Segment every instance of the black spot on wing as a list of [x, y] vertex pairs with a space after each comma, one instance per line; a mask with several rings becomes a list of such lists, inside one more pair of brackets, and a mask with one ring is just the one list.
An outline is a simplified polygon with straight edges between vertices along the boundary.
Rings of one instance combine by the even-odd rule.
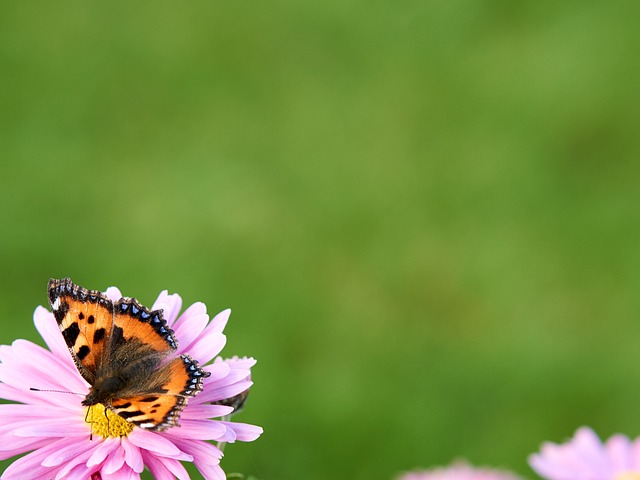
[[105, 333], [105, 328], [101, 328], [94, 331], [93, 342], [95, 344], [100, 342], [104, 339]]
[[90, 352], [90, 348], [87, 345], [83, 345], [78, 351], [76, 355], [81, 362]]
[[79, 327], [77, 322], [73, 322], [71, 325], [61, 332], [66, 343], [70, 348], [74, 346], [77, 339], [80, 333]]
[[143, 415], [145, 414], [142, 411], [138, 410], [134, 411], [126, 411], [118, 412], [118, 413], [122, 418], [126, 419]]
[[155, 402], [160, 397], [154, 396], [150, 396], [145, 398], [144, 398], [139, 401], [143, 402]]
[[95, 321], [95, 319], [93, 315], [89, 315], [88, 320], [87, 318], [87, 322], [90, 324], [93, 324]]
[[69, 309], [69, 306], [67, 302], [62, 302], [57, 310], [54, 310], [53, 312], [57, 322], [60, 326]]
[[125, 343], [125, 341], [122, 328], [116, 325], [114, 325], [111, 334], [110, 345], [114, 348], [116, 348], [121, 345]]

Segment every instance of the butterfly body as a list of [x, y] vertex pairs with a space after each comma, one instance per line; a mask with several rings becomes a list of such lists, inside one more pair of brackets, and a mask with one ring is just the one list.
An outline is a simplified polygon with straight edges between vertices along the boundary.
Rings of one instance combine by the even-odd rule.
[[[88, 394], [82, 403], [85, 407], [101, 403], [108, 406], [114, 399], [126, 397], [141, 389], [149, 389], [150, 386], [145, 385], [149, 380], [152, 373], [159, 368], [161, 360], [151, 354], [140, 358], [130, 355], [120, 349], [114, 352], [116, 358], [125, 360], [127, 364], [119, 365], [109, 365], [97, 374]], [[136, 353], [135, 348], [131, 353]]]
[[51, 307], [62, 334], [80, 374], [90, 384], [90, 390], [82, 402], [83, 406], [104, 405], [128, 421], [142, 428], [158, 431], [177, 425], [180, 413], [186, 405], [188, 400], [202, 390], [203, 379], [209, 375], [188, 355], [175, 356], [177, 342], [160, 310], [151, 311], [132, 298], [122, 298], [114, 302], [101, 292], [77, 286], [69, 278], [61, 280], [50, 280], [48, 288]]

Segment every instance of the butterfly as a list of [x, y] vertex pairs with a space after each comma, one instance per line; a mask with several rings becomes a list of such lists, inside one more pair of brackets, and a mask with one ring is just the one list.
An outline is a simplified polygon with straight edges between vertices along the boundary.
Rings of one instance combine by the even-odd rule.
[[142, 305], [134, 298], [121, 298], [114, 302], [98, 290], [89, 290], [74, 284], [68, 277], [61, 280], [51, 279], [48, 284], [48, 297], [55, 318], [80, 375], [90, 384], [90, 389], [81, 404], [86, 407], [101, 404], [129, 422], [139, 427], [153, 431], [163, 431], [178, 424], [179, 418], [189, 399], [202, 391], [204, 378], [210, 375], [199, 366], [196, 360], [185, 354], [171, 358], [177, 347], [177, 341], [163, 316], [162, 310], [151, 311]]

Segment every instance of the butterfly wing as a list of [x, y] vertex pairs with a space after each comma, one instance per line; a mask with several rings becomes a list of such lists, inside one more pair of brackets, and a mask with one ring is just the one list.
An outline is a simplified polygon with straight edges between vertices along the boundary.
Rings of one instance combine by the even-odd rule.
[[114, 326], [109, 345], [110, 352], [114, 352], [125, 343], [138, 347], [139, 353], [152, 354], [162, 357], [174, 352], [177, 347], [177, 342], [171, 330], [163, 317], [162, 310], [151, 311], [142, 305], [134, 298], [127, 298], [123, 297], [114, 304]]
[[154, 431], [162, 431], [170, 427], [179, 425], [178, 421], [180, 414], [187, 404], [189, 398], [194, 396], [203, 389], [203, 379], [210, 374], [201, 369], [195, 360], [187, 355], [181, 355], [163, 365], [150, 377], [141, 380], [139, 387], [128, 395], [123, 393], [123, 397], [112, 401], [110, 408], [116, 413], [128, 421], [142, 428]]
[[[49, 280], [49, 299], [54, 315], [80, 374], [93, 386], [82, 404], [88, 406], [103, 402], [116, 413], [130, 422], [143, 428], [156, 431], [162, 431], [169, 427], [178, 425], [178, 419], [189, 398], [201, 391], [203, 378], [210, 376], [190, 356], [184, 355], [165, 361], [177, 348], [177, 341], [162, 315], [162, 310], [151, 311], [132, 298], [122, 298], [114, 303], [101, 292], [81, 288], [67, 278], [62, 280]], [[110, 382], [111, 378], [124, 379], [124, 384], [116, 383]]]
[[113, 314], [114, 306], [110, 299], [100, 292], [83, 288], [74, 284], [68, 277], [61, 280], [51, 279], [48, 284], [48, 296], [53, 313], [74, 361], [82, 377], [88, 382], [93, 385], [105, 357], [106, 344], [111, 335], [113, 323]]

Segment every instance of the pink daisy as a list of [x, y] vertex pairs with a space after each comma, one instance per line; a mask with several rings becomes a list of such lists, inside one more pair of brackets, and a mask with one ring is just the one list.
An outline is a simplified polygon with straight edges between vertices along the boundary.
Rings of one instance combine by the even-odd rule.
[[457, 463], [448, 467], [444, 467], [421, 471], [416, 471], [407, 473], [398, 478], [398, 480], [520, 480], [520, 478], [513, 474], [502, 470], [496, 470], [485, 468], [475, 468], [465, 463]]
[[[189, 475], [181, 462], [193, 462], [205, 479], [225, 480], [225, 475], [219, 464], [223, 452], [209, 441], [221, 442], [252, 441], [260, 436], [262, 428], [247, 424], [212, 419], [230, 415], [234, 408], [223, 402], [247, 391], [251, 385], [250, 369], [256, 362], [249, 358], [226, 361], [219, 358], [207, 365], [224, 347], [227, 338], [222, 332], [229, 318], [230, 310], [223, 311], [210, 320], [204, 304], [198, 302], [190, 306], [179, 316], [182, 304], [181, 296], [163, 291], [151, 309], [161, 309], [179, 344], [176, 354], [189, 353], [211, 375], [203, 381], [203, 391], [190, 400], [180, 417], [181, 426], [170, 428], [163, 432], [153, 432], [133, 426], [108, 410], [109, 428], [101, 429], [99, 423], [106, 414], [94, 415], [92, 424], [86, 423], [87, 409], [80, 404], [90, 388], [76, 368], [52, 313], [40, 306], [34, 312], [34, 322], [49, 350], [25, 340], [17, 340], [10, 346], [0, 345], [0, 397], [18, 403], [0, 405], [0, 460], [30, 452], [10, 465], [1, 476], [2, 480], [89, 479], [118, 480], [139, 479], [144, 467], [148, 468], [156, 480], [188, 479]], [[119, 290], [113, 286], [105, 293], [113, 302], [121, 297]], [[29, 389], [73, 391], [81, 395], [35, 391]]]
[[611, 437], [604, 444], [599, 438], [589, 427], [579, 428], [573, 438], [566, 443], [560, 445], [547, 442], [542, 445], [540, 453], [530, 455], [529, 462], [534, 471], [544, 478], [550, 480], [640, 480], [640, 437], [632, 442], [628, 437], [618, 434]]

